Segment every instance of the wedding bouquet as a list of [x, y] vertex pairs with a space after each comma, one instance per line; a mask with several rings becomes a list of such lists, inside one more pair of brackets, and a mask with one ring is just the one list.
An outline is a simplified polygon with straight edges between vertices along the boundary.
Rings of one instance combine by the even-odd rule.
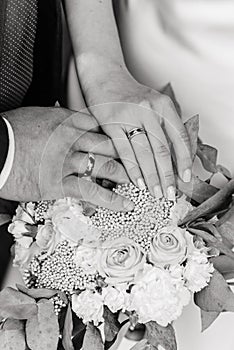
[[109, 349], [117, 340], [119, 331], [127, 323], [132, 330], [138, 323], [145, 324], [146, 329], [145, 338], [132, 349], [157, 349], [159, 345], [168, 350], [176, 350], [176, 341], [172, 323], [182, 314], [183, 309], [190, 301], [192, 296], [201, 310], [203, 331], [215, 320], [221, 311], [234, 311], [234, 296], [227, 281], [234, 277], [234, 208], [232, 204], [231, 195], [234, 189], [234, 182], [226, 168], [216, 164], [217, 152], [214, 148], [203, 144], [198, 138], [198, 117], [194, 116], [185, 124], [191, 139], [193, 156], [198, 155], [205, 169], [212, 173], [221, 172], [227, 179], [227, 183], [220, 191], [210, 184], [211, 177], [205, 183], [194, 176], [189, 186], [178, 179], [178, 194], [175, 201], [170, 201], [165, 198], [157, 199], [151, 196], [147, 190], [140, 190], [132, 184], [119, 185], [111, 190], [132, 200], [136, 206], [132, 212], [115, 212], [102, 208], [92, 208], [86, 203], [70, 198], [34, 203], [20, 203], [9, 229], [15, 240], [13, 262], [22, 272], [26, 287], [17, 284], [17, 289], [7, 288], [0, 293], [0, 312], [1, 322], [0, 339], [3, 349], [74, 349], [93, 350]]

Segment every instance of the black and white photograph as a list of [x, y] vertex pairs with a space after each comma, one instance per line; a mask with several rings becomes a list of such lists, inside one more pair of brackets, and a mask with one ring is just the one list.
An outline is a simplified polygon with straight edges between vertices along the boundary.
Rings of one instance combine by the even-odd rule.
[[0, 0], [0, 350], [234, 350], [234, 45], [234, 0]]

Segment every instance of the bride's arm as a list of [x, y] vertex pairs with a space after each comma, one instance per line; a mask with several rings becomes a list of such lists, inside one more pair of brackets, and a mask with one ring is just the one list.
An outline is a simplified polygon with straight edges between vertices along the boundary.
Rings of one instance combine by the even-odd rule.
[[[102, 74], [106, 74], [107, 71], [113, 70], [113, 66], [116, 65], [116, 69], [125, 69], [124, 60], [120, 43], [111, 0], [65, 0], [66, 14], [72, 42], [75, 59], [78, 66], [79, 76], [82, 81], [82, 87], [84, 91], [92, 86], [94, 80], [97, 81], [102, 78]], [[92, 99], [91, 94], [90, 94], [85, 98]], [[91, 105], [93, 101], [88, 101]]]
[[[65, 0], [67, 20], [73, 44], [73, 48], [79, 77], [86, 101], [102, 128], [112, 139], [131, 180], [141, 188], [146, 184], [153, 195], [160, 197], [163, 193], [173, 200], [175, 192], [175, 183], [170, 151], [167, 138], [172, 142], [175, 153], [178, 173], [185, 182], [190, 181], [191, 173], [191, 165], [190, 146], [188, 136], [182, 122], [177, 114], [172, 101], [167, 97], [149, 88], [138, 83], [130, 74], [126, 68], [117, 29], [111, 0]], [[145, 128], [146, 134], [140, 134], [129, 140], [126, 133], [134, 128]], [[98, 104], [98, 107], [90, 107]]]

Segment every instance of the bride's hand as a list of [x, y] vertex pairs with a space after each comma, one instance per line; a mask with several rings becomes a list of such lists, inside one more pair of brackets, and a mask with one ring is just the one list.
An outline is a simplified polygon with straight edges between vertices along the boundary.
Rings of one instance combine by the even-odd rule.
[[[140, 84], [125, 70], [112, 69], [111, 73], [107, 76], [100, 74], [101, 78], [96, 80], [96, 85], [85, 92], [89, 105], [97, 105], [90, 108], [92, 112], [107, 135], [112, 138], [114, 144], [131, 180], [141, 188], [146, 184], [152, 194], [160, 198], [163, 194], [173, 200], [175, 193], [175, 178], [172, 163], [172, 149], [175, 156], [174, 162], [179, 175], [184, 182], [189, 182], [191, 178], [191, 167], [192, 163], [191, 159], [189, 138], [185, 128], [170, 98], [150, 88]], [[128, 138], [128, 132], [135, 128], [143, 128], [145, 133], [138, 134], [132, 138]]]

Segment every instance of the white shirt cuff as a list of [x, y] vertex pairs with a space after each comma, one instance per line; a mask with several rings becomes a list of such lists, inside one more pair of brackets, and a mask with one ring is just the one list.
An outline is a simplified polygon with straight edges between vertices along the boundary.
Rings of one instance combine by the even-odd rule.
[[4, 186], [9, 176], [13, 165], [15, 150], [15, 140], [13, 130], [8, 120], [4, 118], [3, 118], [7, 126], [8, 132], [9, 141], [9, 145], [8, 152], [5, 164], [1, 172], [0, 177], [0, 190]]

